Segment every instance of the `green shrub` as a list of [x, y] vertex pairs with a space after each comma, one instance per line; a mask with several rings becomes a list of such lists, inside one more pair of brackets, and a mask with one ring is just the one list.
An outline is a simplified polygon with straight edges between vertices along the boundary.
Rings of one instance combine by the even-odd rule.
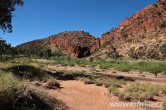
[[160, 26], [160, 28], [166, 28], [166, 21], [163, 21]]
[[65, 56], [61, 50], [58, 50], [54, 52], [53, 55], [53, 56], [62, 57], [60, 56]]
[[24, 79], [37, 80], [42, 81], [46, 81], [52, 77], [49, 75], [48, 76], [48, 72], [40, 69], [41, 68], [37, 68], [33, 66], [27, 65], [20, 65], [18, 66], [14, 66], [7, 69], [10, 71], [15, 75], [19, 77]]
[[38, 56], [42, 58], [49, 59], [50, 59], [51, 55], [51, 49], [50, 49], [44, 48], [46, 49], [43, 49], [38, 52]]
[[94, 61], [94, 58], [90, 57], [92, 58], [89, 58], [89, 61], [92, 62]]

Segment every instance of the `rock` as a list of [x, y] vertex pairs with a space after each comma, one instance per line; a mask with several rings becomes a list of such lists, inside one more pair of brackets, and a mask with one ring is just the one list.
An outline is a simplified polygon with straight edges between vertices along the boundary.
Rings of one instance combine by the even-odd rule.
[[51, 36], [47, 38], [33, 41], [22, 44], [16, 47], [17, 49], [29, 51], [34, 52], [44, 48], [48, 48], [52, 50], [52, 52], [54, 52], [60, 49], [61, 50], [68, 54], [72, 57], [76, 58], [80, 58], [88, 56], [95, 52], [100, 46], [100, 39], [97, 39], [88, 33], [80, 31], [75, 31], [71, 32], [66, 32], [60, 33], [56, 35]]
[[[100, 41], [101, 45], [106, 45], [110, 45], [110, 43], [115, 47], [124, 58], [131, 58], [131, 56], [129, 54], [131, 49], [134, 48], [134, 56], [136, 53], [136, 59], [158, 59], [164, 56], [162, 54], [159, 50], [159, 48], [161, 45], [166, 43], [166, 4], [165, 2], [166, 0], [158, 0], [160, 1], [152, 5], [148, 6], [136, 13], [132, 16], [128, 18], [123, 22], [116, 28], [111, 32], [104, 33], [102, 36]], [[159, 54], [154, 55], [154, 52]], [[152, 51], [149, 53], [147, 52]], [[156, 57], [157, 55], [158, 57], [158, 58]], [[166, 49], [165, 51], [164, 54], [166, 51]]]

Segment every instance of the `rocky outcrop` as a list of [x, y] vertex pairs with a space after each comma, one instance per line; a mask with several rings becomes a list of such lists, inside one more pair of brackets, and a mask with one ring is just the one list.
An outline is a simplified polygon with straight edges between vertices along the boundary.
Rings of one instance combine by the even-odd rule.
[[51, 36], [47, 38], [33, 41], [17, 46], [17, 49], [29, 51], [34, 52], [38, 51], [44, 48], [48, 48], [52, 50], [52, 52], [54, 52], [60, 49], [61, 50], [68, 54], [72, 57], [77, 58], [77, 57], [80, 58], [88, 56], [95, 52], [95, 50], [99, 48], [100, 46], [100, 41], [101, 40], [97, 39], [88, 33], [84, 32], [76, 31], [72, 31], [74, 32], [66, 32], [60, 33], [56, 35]]
[[102, 36], [100, 43], [103, 45], [107, 44], [109, 41], [120, 53], [120, 54], [124, 56], [124, 58], [134, 58], [138, 59], [143, 58], [153, 58], [158, 59], [164, 56], [160, 50], [161, 45], [166, 43], [166, 0], [159, 0], [158, 2], [152, 5], [146, 7], [135, 14], [129, 18], [128, 18], [121, 24], [111, 32], [104, 33]]
[[75, 31], [73, 32], [65, 32], [55, 35], [51, 36], [47, 38], [30, 42], [17, 46], [18, 49], [34, 52], [38, 51], [44, 48], [48, 48], [52, 50], [52, 52], [54, 52], [60, 49], [61, 50], [65, 53], [69, 54], [71, 57], [80, 58], [84, 57], [89, 56], [93, 53], [99, 48], [101, 49], [95, 53], [94, 57], [107, 56], [112, 56], [110, 51], [115, 50], [118, 55], [119, 56], [123, 56], [123, 58], [147, 59], [157, 59], [166, 58], [166, 0], [159, 0], [158, 2], [152, 5], [148, 6], [136, 13], [132, 16], [128, 18], [123, 22], [116, 28], [111, 32], [104, 33], [101, 38], [102, 39], [97, 39], [88, 33]]

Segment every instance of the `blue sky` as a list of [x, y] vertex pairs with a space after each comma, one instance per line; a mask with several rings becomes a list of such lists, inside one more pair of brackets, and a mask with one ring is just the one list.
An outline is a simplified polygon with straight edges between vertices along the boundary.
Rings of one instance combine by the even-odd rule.
[[47, 37], [50, 35], [56, 34], [60, 32], [67, 31], [74, 31], [78, 30], [82, 31], [83, 30], [87, 32], [88, 32], [96, 37], [100, 37], [103, 33], [108, 31], [112, 28], [117, 26], [125, 19], [141, 9], [151, 4], [156, 2], [156, 0], [24, 0], [25, 2], [24, 6], [22, 7], [17, 7], [15, 12], [13, 14], [13, 18], [12, 22], [13, 26], [13, 32], [11, 33], [5, 33], [1, 31], [0, 32], [0, 37], [6, 40], [7, 40], [7, 42], [12, 44], [12, 46], [15, 46], [22, 43], [36, 39]]

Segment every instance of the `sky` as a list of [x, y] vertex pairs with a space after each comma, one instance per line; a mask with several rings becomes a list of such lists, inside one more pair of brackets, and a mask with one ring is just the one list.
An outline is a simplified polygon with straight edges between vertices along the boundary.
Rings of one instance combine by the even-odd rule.
[[88, 32], [94, 36], [97, 37], [101, 37], [102, 34], [117, 26], [121, 23], [128, 17], [129, 17], [138, 11], [147, 6], [156, 2], [158, 0], [24, 0], [24, 3], [25, 2], [23, 7], [16, 7], [16, 10], [13, 14], [12, 24], [13, 26], [13, 32], [11, 33], [4, 32], [0, 30], [0, 37], [6, 40], [7, 42], [12, 44], [12, 46], [16, 46], [22, 43], [37, 39], [39, 39], [47, 37], [51, 35], [57, 34], [61, 32], [68, 31], [84, 31]]

